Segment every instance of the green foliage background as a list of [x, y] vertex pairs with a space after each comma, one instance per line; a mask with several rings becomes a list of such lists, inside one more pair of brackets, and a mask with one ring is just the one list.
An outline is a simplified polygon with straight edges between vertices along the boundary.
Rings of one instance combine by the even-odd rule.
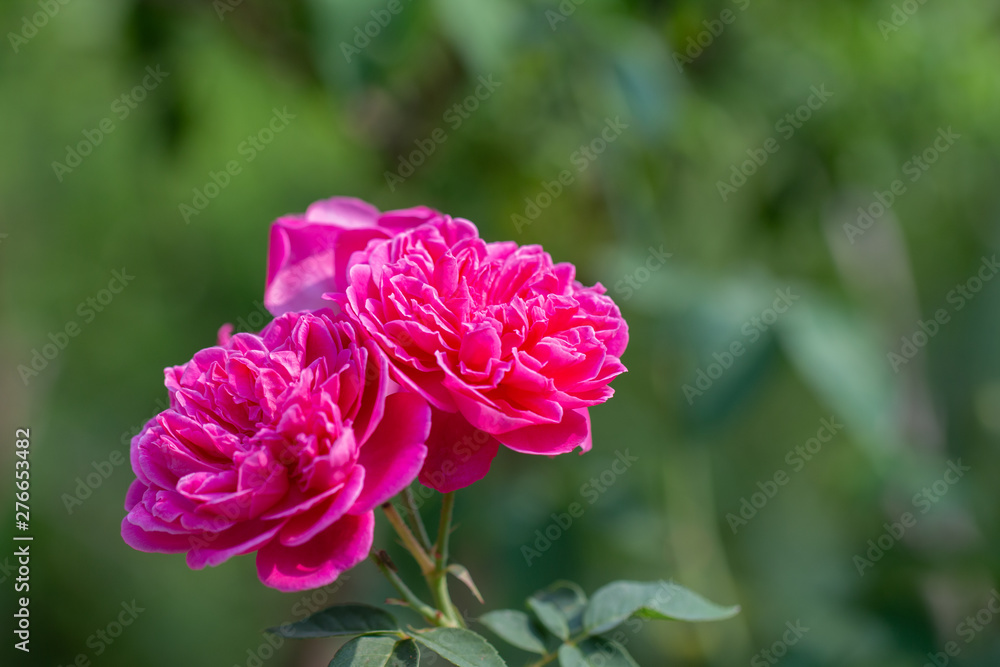
[[[387, 3], [380, 0], [246, 0], [224, 12], [220, 3], [186, 1], [70, 0], [25, 43], [0, 47], [0, 288], [3, 543], [11, 544], [14, 428], [32, 427], [32, 654], [9, 664], [66, 665], [82, 653], [98, 666], [246, 665], [266, 627], [300, 615], [305, 596], [276, 593], [257, 583], [251, 556], [195, 573], [179, 557], [133, 553], [117, 534], [131, 473], [122, 465], [70, 513], [63, 496], [124, 444], [164, 397], [161, 371], [213, 343], [219, 325], [251, 316], [263, 294], [268, 224], [277, 217], [334, 194], [363, 197], [385, 210], [424, 204], [476, 221], [484, 238], [542, 244], [557, 260], [575, 262], [582, 281], [606, 284], [630, 322], [631, 342], [614, 401], [592, 410], [595, 447], [590, 454], [549, 459], [502, 453], [490, 478], [459, 495], [454, 556], [472, 571], [491, 608], [512, 607], [555, 578], [575, 579], [591, 592], [610, 579], [674, 579], [718, 602], [744, 606], [738, 618], [709, 626], [649, 625], [627, 637], [640, 665], [755, 665], [792, 622], [811, 629], [781, 660], [782, 665], [913, 666], [956, 640], [963, 666], [994, 665], [1000, 660], [999, 618], [967, 638], [959, 624], [985, 606], [997, 582], [1000, 407], [999, 283], [989, 282], [958, 311], [948, 295], [994, 254], [998, 240], [998, 6], [991, 1], [908, 3], [917, 12], [887, 29], [899, 2], [850, 0], [830, 3], [585, 0], [557, 24], [558, 3], [499, 0], [403, 1], [403, 10], [348, 62], [341, 47]], [[179, 211], [280, 108], [296, 116], [188, 225]], [[27, 387], [16, 370], [70, 321], [81, 323], [80, 334]], [[116, 118], [114, 131], [60, 182], [51, 166], [105, 117]], [[951, 320], [895, 373], [886, 355], [942, 307]], [[368, 564], [353, 570], [329, 601], [375, 600], [391, 593]], [[389, 187], [384, 174], [441, 126], [447, 137], [406, 182]], [[853, 243], [843, 227], [900, 178], [907, 191]], [[723, 202], [717, 184], [772, 136], [780, 148]], [[325, 665], [336, 643], [284, 644], [265, 665]], [[917, 523], [860, 577], [855, 561], [907, 510]], [[89, 323], [76, 310], [123, 266], [136, 279]], [[88, 638], [134, 599], [146, 611], [101, 655]], [[801, 298], [751, 345], [742, 328], [788, 287]], [[682, 390], [737, 340], [747, 352], [690, 403]], [[523, 550], [575, 501], [586, 513], [528, 565]], [[113, 116], [112, 103], [158, 65], [170, 74], [124, 119]], [[913, 498], [959, 459], [972, 469], [923, 514]], [[566, 168], [575, 178], [530, 224], [518, 229], [513, 218]], [[845, 427], [798, 471], [785, 458], [832, 417]], [[789, 480], [745, 526], [726, 519], [780, 470]], [[961, 137], [914, 183], [903, 169], [948, 127]], [[609, 117], [629, 126], [581, 173], [572, 155], [599, 135]], [[482, 75], [501, 85], [455, 129], [444, 114], [475, 90]], [[807, 101], [815, 85], [834, 93], [789, 138], [775, 125]], [[640, 459], [592, 503], [589, 483], [626, 450]], [[19, 0], [0, 6], [2, 32], [19, 33], [40, 5]], [[673, 256], [628, 298], [624, 283], [660, 245]], [[5, 651], [14, 596], [7, 578], [0, 607]], [[703, 52], [678, 68], [679, 57], [700, 34]], [[474, 616], [484, 609], [461, 591], [460, 604]]]

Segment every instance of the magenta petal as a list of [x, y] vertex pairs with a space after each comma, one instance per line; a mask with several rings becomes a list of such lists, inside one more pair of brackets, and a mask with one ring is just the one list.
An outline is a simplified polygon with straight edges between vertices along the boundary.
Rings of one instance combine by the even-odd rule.
[[411, 208], [385, 212], [381, 217], [379, 221], [380, 226], [399, 231], [411, 228], [427, 222], [436, 218], [441, 217], [441, 213], [425, 206], [419, 206]]
[[308, 207], [304, 218], [310, 221], [334, 224], [344, 228], [362, 228], [374, 226], [379, 215], [378, 209], [363, 200], [350, 197], [335, 197], [315, 202]]
[[367, 440], [376, 425], [383, 419], [385, 412], [385, 400], [390, 390], [390, 384], [396, 385], [390, 381], [388, 366], [388, 360], [375, 343], [369, 340], [364, 343], [366, 354], [366, 366], [364, 370], [366, 380], [363, 394], [359, 399], [358, 411], [354, 419], [353, 426], [359, 440], [363, 442]]
[[329, 500], [310, 511], [298, 515], [290, 519], [279, 534], [281, 544], [285, 546], [299, 546], [311, 540], [318, 534], [337, 521], [353, 506], [365, 482], [365, 470], [359, 467], [355, 467], [347, 481], [337, 494]]
[[490, 360], [499, 356], [501, 346], [499, 337], [494, 327], [486, 323], [465, 334], [459, 350], [459, 358], [466, 366], [476, 369], [484, 368]]
[[[551, 414], [543, 415], [513, 409], [508, 406], [506, 410], [499, 406], [481, 398], [469, 395], [456, 389], [452, 394], [454, 401], [467, 420], [476, 427], [495, 435], [534, 425], [544, 419], [548, 419], [548, 423], [555, 423], [563, 417], [564, 412], [559, 404], [554, 402], [550, 402], [544, 405]], [[444, 385], [450, 387], [458, 387], [451, 376], [447, 376]]]
[[525, 427], [495, 436], [505, 445], [515, 451], [528, 454], [555, 455], [569, 452], [578, 447], [587, 452], [591, 447], [591, 434], [589, 414], [586, 408], [572, 410], [567, 410], [562, 421], [557, 424], [543, 424]]
[[422, 485], [445, 493], [466, 487], [486, 476], [493, 460], [498, 452], [500, 443], [486, 432], [475, 428], [459, 413], [449, 413], [433, 409], [431, 432], [427, 442], [428, 454], [419, 478]]
[[126, 495], [125, 508], [127, 512], [132, 510], [142, 499], [144, 494], [147, 489], [147, 485], [137, 478], [131, 483]]
[[269, 244], [269, 263], [264, 302], [269, 311], [276, 316], [289, 312], [322, 307], [320, 303], [314, 303], [323, 292], [333, 288], [334, 264], [333, 237], [337, 236], [337, 230], [332, 227], [317, 225], [302, 226], [292, 225], [290, 219], [281, 219], [272, 227]]
[[431, 410], [424, 399], [412, 393], [404, 392], [391, 395], [385, 401], [386, 417], [361, 449], [357, 463], [366, 469], [365, 487], [351, 510], [352, 515], [368, 512], [390, 499], [408, 486], [420, 471], [427, 454], [426, 441], [431, 429]]
[[156, 553], [182, 553], [191, 548], [191, 536], [184, 534], [175, 534], [157, 531], [147, 531], [131, 523], [128, 517], [124, 517], [121, 526], [122, 537], [127, 545], [138, 551]]
[[338, 197], [316, 202], [309, 207], [305, 214], [280, 218], [271, 227], [264, 305], [276, 316], [288, 312], [323, 308], [322, 294], [342, 295], [347, 285], [347, 267], [352, 255], [365, 249], [371, 239], [384, 239], [439, 215], [430, 209], [418, 209], [382, 214], [370, 204], [354, 198]]
[[337, 486], [329, 488], [318, 494], [308, 494], [302, 491], [298, 487], [293, 485], [289, 489], [284, 499], [277, 505], [271, 508], [258, 518], [266, 520], [287, 518], [305, 512], [325, 501], [338, 492], [341, 487]]
[[346, 286], [346, 267], [352, 253], [363, 249], [371, 239], [385, 238], [387, 234], [375, 227], [365, 228], [343, 228], [330, 223], [314, 223], [295, 218], [281, 218], [272, 226], [269, 244], [269, 259], [264, 304], [275, 317], [288, 312], [319, 309], [330, 306], [321, 297], [326, 292], [342, 292]]
[[259, 548], [273, 538], [283, 524], [279, 522], [266, 522], [258, 520], [240, 521], [231, 527], [218, 533], [191, 536], [188, 540], [191, 550], [187, 556], [187, 565], [193, 569], [200, 569], [206, 566], [216, 566], [234, 556], [246, 554]]
[[276, 539], [259, 549], [256, 561], [259, 577], [264, 584], [282, 591], [295, 591], [320, 587], [331, 583], [344, 571], [358, 564], [368, 556], [373, 540], [374, 516], [372, 512], [358, 516], [347, 515], [305, 544], [294, 547], [283, 546]]

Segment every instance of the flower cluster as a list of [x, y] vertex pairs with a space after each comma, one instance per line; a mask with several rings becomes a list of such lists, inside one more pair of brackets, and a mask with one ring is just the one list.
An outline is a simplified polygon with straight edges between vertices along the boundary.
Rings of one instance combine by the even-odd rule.
[[384, 213], [357, 199], [336, 198], [312, 204], [304, 215], [283, 217], [272, 226], [264, 303], [276, 318], [258, 334], [220, 332], [219, 345], [200, 351], [186, 364], [165, 370], [170, 407], [150, 421], [132, 443], [131, 457], [136, 476], [127, 496], [122, 532], [126, 543], [142, 551], [186, 553], [189, 566], [199, 568], [256, 550], [259, 576], [265, 584], [285, 591], [323, 586], [367, 556], [372, 546], [373, 510], [416, 480], [443, 493], [462, 488], [484, 477], [501, 446], [526, 454], [553, 455], [591, 448], [589, 407], [606, 401], [614, 393], [608, 383], [626, 368], [619, 362], [628, 340], [627, 326], [603, 287], [580, 285], [571, 264], [555, 262], [541, 247], [483, 241], [473, 223], [423, 207]]

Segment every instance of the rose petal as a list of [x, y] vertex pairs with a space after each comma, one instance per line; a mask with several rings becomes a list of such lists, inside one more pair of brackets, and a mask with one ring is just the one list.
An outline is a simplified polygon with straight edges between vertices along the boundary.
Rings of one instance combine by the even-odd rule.
[[264, 304], [275, 316], [288, 312], [317, 309], [326, 306], [321, 298], [325, 292], [342, 293], [347, 285], [347, 270], [352, 254], [363, 250], [371, 240], [389, 238], [394, 234], [441, 215], [431, 209], [421, 208], [382, 214], [373, 206], [358, 199], [343, 197], [336, 197], [311, 204], [304, 215], [279, 218], [272, 226], [270, 234], [267, 277]]
[[138, 551], [156, 553], [182, 553], [188, 550], [191, 544], [190, 535], [182, 534], [176, 534], [154, 531], [148, 531], [135, 525], [127, 517], [122, 520], [121, 531], [122, 537], [127, 545]]
[[258, 520], [236, 522], [232, 527], [220, 532], [189, 536], [189, 542], [192, 546], [187, 556], [187, 565], [193, 569], [201, 569], [207, 566], [216, 566], [234, 556], [247, 554], [258, 549], [272, 539], [282, 526], [282, 522], [269, 522]]
[[591, 434], [589, 414], [587, 408], [566, 411], [563, 421], [557, 424], [545, 424], [530, 426], [500, 434], [496, 436], [504, 445], [515, 451], [528, 454], [556, 455], [569, 452], [580, 446], [584, 452], [591, 450]]
[[354, 505], [364, 485], [365, 479], [365, 470], [359, 466], [354, 466], [351, 475], [337, 494], [331, 497], [327, 501], [304, 513], [299, 514], [290, 519], [281, 530], [279, 537], [282, 546], [299, 546], [307, 542], [338, 520]]
[[265, 545], [258, 552], [256, 560], [258, 575], [262, 582], [271, 587], [284, 591], [295, 591], [321, 587], [333, 582], [342, 572], [356, 565], [366, 558], [372, 546], [374, 527], [374, 513], [359, 515], [346, 515], [304, 545], [292, 547], [281, 545], [277, 539]]
[[422, 398], [409, 392], [393, 394], [385, 400], [386, 417], [362, 448], [357, 463], [366, 470], [366, 485], [351, 510], [352, 515], [370, 511], [387, 501], [407, 487], [417, 475], [423, 465], [427, 452], [426, 440], [431, 429], [431, 409]]
[[459, 413], [449, 413], [433, 409], [431, 431], [427, 441], [428, 454], [419, 479], [424, 486], [446, 493], [468, 486], [485, 477], [501, 443], [484, 431], [477, 429]]

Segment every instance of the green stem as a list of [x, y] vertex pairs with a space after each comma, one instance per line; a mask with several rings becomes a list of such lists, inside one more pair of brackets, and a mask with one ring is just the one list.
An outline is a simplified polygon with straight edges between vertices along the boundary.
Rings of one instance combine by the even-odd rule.
[[[538, 661], [532, 663], [527, 667], [543, 667], [558, 658], [558, 651], [546, 654], [546, 655]], [[581, 641], [587, 638], [588, 634], [584, 632], [574, 637], [569, 638], [571, 639], [566, 640], [565, 644], [576, 646]]]
[[[441, 516], [437, 539], [429, 554], [393, 505], [387, 502], [382, 507], [383, 511], [404, 545], [417, 562], [437, 605], [437, 609], [433, 609], [416, 599], [412, 592], [405, 585], [396, 573], [380, 558], [376, 562], [381, 562], [380, 568], [402, 594], [404, 588], [410, 597], [404, 596], [404, 600], [416, 609], [434, 625], [452, 627], [466, 627], [464, 619], [451, 600], [448, 585], [448, 567], [447, 562], [454, 502], [454, 493], [444, 494]], [[423, 607], [418, 609], [417, 604]]]
[[465, 627], [464, 619], [450, 598], [447, 575], [449, 544], [455, 498], [454, 492], [444, 494], [442, 501], [441, 515], [436, 542], [433, 551], [435, 562], [435, 568], [427, 577], [428, 584], [433, 594], [438, 607], [454, 622], [457, 627]]
[[556, 653], [552, 653], [538, 661], [532, 663], [527, 667], [542, 667], [550, 663], [557, 658], [558, 654]]
[[393, 505], [388, 502], [381, 506], [385, 514], [407, 549], [414, 557], [420, 567], [422, 574], [426, 577], [435, 571], [436, 563], [426, 552]]
[[439, 575], [435, 575], [429, 579], [428, 584], [429, 584], [436, 603], [448, 619], [453, 627], [465, 627], [464, 619], [451, 600], [448, 585], [447, 574], [446, 572]]
[[430, 623], [437, 626], [449, 625], [441, 611], [433, 608], [419, 599], [379, 553], [373, 552], [371, 558], [381, 572], [397, 590], [405, 602], [413, 609], [420, 614]]
[[443, 569], [446, 565], [448, 558], [449, 543], [455, 498], [454, 492], [450, 492], [443, 495], [440, 521], [436, 543], [434, 549], [435, 558], [438, 569]]
[[409, 520], [411, 526], [415, 531], [424, 549], [428, 551], [432, 550], [432, 544], [421, 516], [417, 508], [414, 496], [411, 488], [407, 487], [402, 494], [402, 499], [408, 515], [406, 518]]

